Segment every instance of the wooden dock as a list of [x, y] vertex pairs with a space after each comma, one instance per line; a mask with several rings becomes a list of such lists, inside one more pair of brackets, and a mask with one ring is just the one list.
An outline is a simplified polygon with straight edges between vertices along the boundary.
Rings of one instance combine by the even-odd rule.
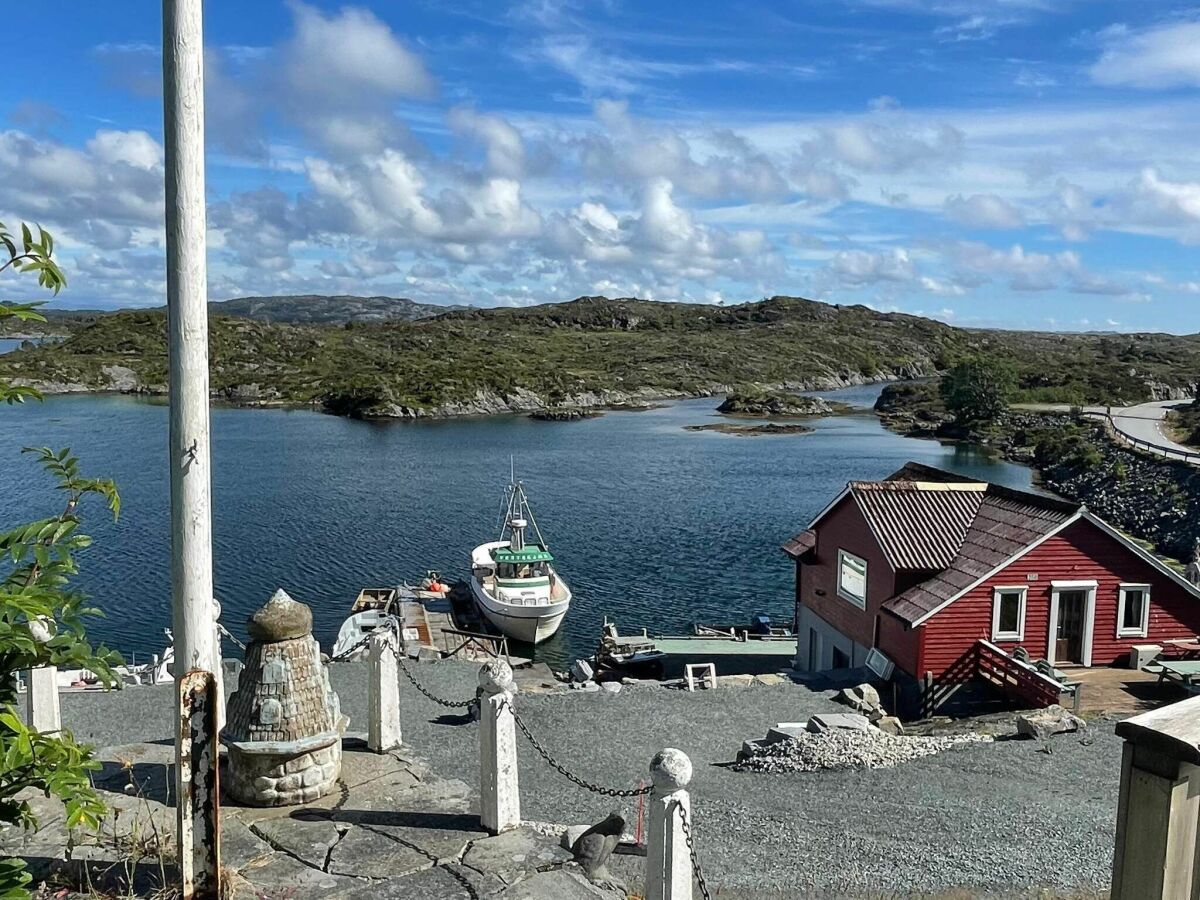
[[425, 591], [411, 590], [401, 591], [395, 607], [405, 630], [412, 629], [419, 646], [432, 648], [444, 656], [481, 662], [496, 655], [507, 659], [514, 668], [529, 665], [532, 660], [511, 655], [506, 639], [488, 624], [480, 614], [465, 582], [457, 582], [445, 596], [437, 596]]

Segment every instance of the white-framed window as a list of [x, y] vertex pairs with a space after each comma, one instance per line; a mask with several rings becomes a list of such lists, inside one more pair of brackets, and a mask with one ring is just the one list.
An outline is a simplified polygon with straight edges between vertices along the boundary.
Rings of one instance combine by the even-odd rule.
[[1147, 637], [1150, 600], [1150, 584], [1128, 584], [1124, 583], [1119, 586], [1119, 594], [1117, 614], [1117, 638]]
[[840, 597], [863, 609], [866, 609], [867, 585], [867, 562], [863, 559], [844, 550], [838, 549], [838, 560], [837, 592]]
[[1026, 607], [1027, 587], [1023, 586], [995, 587], [993, 594], [992, 629], [991, 640], [996, 641], [1023, 641], [1026, 615]]

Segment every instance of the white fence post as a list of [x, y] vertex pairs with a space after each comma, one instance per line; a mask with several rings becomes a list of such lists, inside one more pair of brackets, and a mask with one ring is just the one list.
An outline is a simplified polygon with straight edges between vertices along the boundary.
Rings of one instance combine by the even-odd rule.
[[494, 659], [482, 665], [479, 674], [479, 684], [482, 690], [480, 701], [480, 746], [481, 826], [493, 835], [521, 824], [515, 723], [512, 702], [513, 677], [511, 668], [504, 660]]
[[1195, 697], [1118, 722], [1115, 732], [1125, 739], [1120, 785], [1111, 898], [1115, 900], [1161, 900], [1196, 897], [1198, 885], [1196, 862], [1198, 815], [1200, 811], [1200, 697]]
[[690, 798], [686, 787], [692, 777], [692, 765], [687, 755], [678, 749], [666, 748], [656, 755], [650, 765], [653, 786], [651, 794], [646, 869], [645, 900], [692, 900], [692, 864], [684, 828], [691, 825]]
[[402, 740], [399, 701], [399, 679], [396, 637], [391, 628], [380, 628], [372, 633], [369, 644], [369, 676], [368, 683], [369, 703], [368, 746], [373, 752], [382, 753], [400, 747]]
[[26, 700], [27, 724], [31, 729], [43, 733], [53, 733], [61, 730], [61, 719], [56, 666], [46, 666], [28, 670]]

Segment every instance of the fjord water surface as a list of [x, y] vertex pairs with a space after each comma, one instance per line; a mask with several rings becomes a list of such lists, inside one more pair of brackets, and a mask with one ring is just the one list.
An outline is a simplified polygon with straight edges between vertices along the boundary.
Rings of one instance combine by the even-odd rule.
[[[538, 649], [538, 656], [556, 665], [593, 651], [604, 615], [628, 629], [676, 630], [696, 621], [741, 622], [760, 612], [788, 622], [792, 614], [793, 566], [779, 549], [852, 479], [879, 479], [911, 459], [1017, 487], [1029, 487], [1031, 471], [964, 448], [905, 438], [885, 431], [871, 412], [816, 420], [812, 434], [750, 437], [684, 430], [685, 425], [720, 421], [712, 398], [572, 422], [542, 422], [515, 416], [417, 423], [368, 423], [308, 411], [212, 409], [215, 587], [227, 626], [244, 639], [244, 619], [279, 586], [313, 607], [317, 633], [327, 648], [360, 587], [418, 579], [428, 567], [455, 579], [468, 575], [470, 548], [497, 535], [500, 498], [513, 456], [541, 528], [576, 596], [561, 634]], [[108, 613], [91, 631], [127, 654], [159, 651], [170, 620], [167, 409], [163, 403], [118, 396], [59, 396], [0, 411], [0, 528], [58, 513], [61, 499], [20, 449], [30, 445], [70, 446], [81, 459], [85, 473], [115, 478], [123, 495], [122, 517], [114, 524], [97, 501], [83, 510], [95, 545], [81, 556], [80, 586]], [[826, 395], [869, 407], [880, 388], [866, 387]]]

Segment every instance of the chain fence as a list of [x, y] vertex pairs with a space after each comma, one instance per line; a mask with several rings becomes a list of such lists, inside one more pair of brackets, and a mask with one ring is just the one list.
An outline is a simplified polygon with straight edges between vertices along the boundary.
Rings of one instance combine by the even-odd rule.
[[[614, 789], [590, 782], [567, 769], [536, 737], [511, 703], [506, 700], [503, 705], [512, 713], [514, 721], [520, 731], [546, 763], [570, 782], [592, 793], [614, 798], [629, 798], [646, 796], [652, 792], [652, 785], [646, 784], [634, 789]], [[390, 616], [388, 623], [382, 627], [392, 630], [397, 639], [393, 649], [400, 668], [406, 677], [418, 691], [431, 701], [446, 708], [457, 709], [469, 708], [479, 702], [476, 697], [460, 701], [448, 700], [438, 696], [421, 684], [409, 667], [403, 653], [399, 619]], [[675, 806], [681, 818], [682, 827], [688, 850], [692, 870], [701, 893], [703, 900], [711, 900], [711, 895], [698, 859], [692, 830], [682, 806]], [[327, 657], [330, 663], [347, 660], [368, 645], [376, 629], [342, 652]]]
[[443, 707], [451, 709], [462, 709], [469, 708], [477, 702], [476, 698], [470, 698], [466, 700], [458, 701], [447, 700], [436, 695], [420, 683], [408, 667], [407, 662], [401, 651], [397, 650], [396, 655], [401, 670], [417, 690], [431, 701]]
[[571, 772], [555, 759], [552, 755], [533, 734], [510, 702], [505, 704], [512, 714], [515, 722], [520, 730], [538, 753], [549, 765], [571, 782], [593, 793], [616, 798], [624, 798], [641, 796], [650, 793], [651, 787], [647, 785], [636, 789], [617, 789], [609, 788], [589, 782]]
[[421, 684], [409, 667], [403, 651], [403, 640], [400, 633], [400, 620], [394, 616], [389, 616], [384, 623], [341, 652], [328, 657], [328, 663], [344, 661], [351, 658], [370, 643], [373, 636], [384, 630], [391, 631], [395, 638], [392, 647], [400, 669], [416, 689], [431, 701], [446, 708], [455, 709], [465, 709], [476, 703], [476, 698], [471, 698], [460, 701], [448, 700], [438, 696]]
[[711, 900], [711, 895], [707, 886], [701, 866], [698, 859], [694, 839], [688, 817], [682, 805], [678, 804], [675, 807], [679, 814], [681, 819], [682, 828], [688, 849], [692, 870], [701, 893], [703, 900]]

